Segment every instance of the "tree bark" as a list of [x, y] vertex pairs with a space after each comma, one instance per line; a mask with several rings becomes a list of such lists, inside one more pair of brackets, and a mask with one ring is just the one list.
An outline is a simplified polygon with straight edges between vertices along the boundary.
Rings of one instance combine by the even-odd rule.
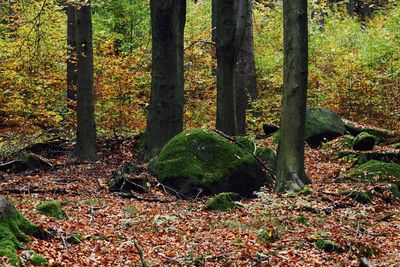
[[284, 84], [280, 128], [280, 140], [278, 148], [277, 179], [277, 184], [276, 191], [279, 192], [290, 190], [300, 189], [306, 184], [310, 182], [305, 173], [304, 160], [305, 126], [308, 69], [308, 40], [307, 17], [307, 0], [284, 0], [283, 4], [284, 30]]
[[[244, 32], [243, 39], [240, 45], [236, 62], [234, 77], [234, 82], [236, 97], [236, 106], [237, 128], [237, 134], [242, 135], [246, 135], [246, 111], [249, 106], [249, 101], [257, 98], [256, 79], [256, 73], [254, 51], [253, 26], [252, 4], [252, 0], [248, 0], [246, 4], [243, 18], [238, 17], [239, 20], [243, 20], [244, 24]], [[236, 4], [240, 1], [236, 0]]]
[[76, 9], [72, 4], [68, 4], [67, 9], [67, 93], [68, 107], [73, 109], [74, 105], [70, 102], [76, 101], [77, 97], [76, 89], [77, 69], [77, 56], [76, 33], [76, 27], [75, 23]]
[[150, 159], [158, 154], [162, 148], [170, 139], [183, 130], [184, 81], [183, 46], [184, 48], [184, 31], [186, 16], [186, 0], [151, 0], [152, 46], [152, 82], [149, 114], [147, 118], [147, 125], [146, 138], [144, 152], [144, 160]]
[[234, 83], [234, 72], [238, 51], [239, 48], [242, 42], [244, 31], [244, 24], [242, 19], [237, 19], [244, 15], [244, 11], [246, 7], [247, 0], [238, 0], [238, 2], [235, 6], [235, 0], [219, 0], [216, 4], [216, 36], [217, 68], [217, 111], [216, 128], [228, 135], [237, 135], [236, 101], [236, 97]]
[[96, 160], [96, 132], [94, 108], [93, 67], [93, 55], [92, 32], [91, 7], [89, 2], [81, 6], [76, 12], [77, 13], [76, 17], [77, 55], [77, 121], [77, 133], [76, 156], [82, 160], [92, 161]]

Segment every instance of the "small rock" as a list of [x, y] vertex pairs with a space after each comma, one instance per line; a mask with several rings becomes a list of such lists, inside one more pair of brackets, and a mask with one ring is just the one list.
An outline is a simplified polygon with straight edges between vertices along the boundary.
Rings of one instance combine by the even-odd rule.
[[352, 148], [353, 146], [353, 150], [363, 150], [361, 151], [371, 150], [374, 148], [376, 141], [376, 140], [375, 136], [372, 135], [365, 132], [361, 132], [354, 140], [353, 143]]

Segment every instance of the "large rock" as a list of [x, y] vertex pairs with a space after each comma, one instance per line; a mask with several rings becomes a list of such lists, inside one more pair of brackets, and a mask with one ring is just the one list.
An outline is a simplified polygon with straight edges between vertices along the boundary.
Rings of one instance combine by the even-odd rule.
[[340, 175], [338, 182], [357, 182], [372, 183], [387, 184], [386, 188], [390, 190], [395, 197], [400, 198], [400, 165], [395, 163], [387, 163], [375, 160], [371, 160], [346, 172]]
[[175, 190], [180, 194], [188, 197], [195, 196], [201, 189], [203, 193], [209, 195], [224, 192], [233, 192], [245, 197], [249, 197], [267, 182], [267, 178], [254, 156], [246, 150], [214, 132], [203, 129], [194, 129], [179, 134], [170, 140], [161, 151], [158, 158], [152, 162], [150, 168], [155, 174], [159, 182]]
[[343, 151], [339, 151], [337, 156], [341, 159], [343, 159], [354, 162], [356, 166], [357, 165], [363, 164], [371, 160], [376, 160], [388, 163], [395, 163], [400, 164], [400, 153], [394, 152], [388, 151], [390, 152], [378, 151], [354, 151], [347, 150]]
[[322, 108], [308, 108], [306, 114], [305, 137], [307, 143], [312, 147], [316, 147], [320, 146], [322, 142], [332, 140], [336, 138], [345, 134], [345, 126], [340, 116], [328, 109]]
[[23, 247], [23, 243], [29, 240], [28, 236], [33, 236], [39, 238], [47, 238], [48, 233], [25, 218], [22, 214], [18, 212], [9, 200], [1, 196], [0, 197], [0, 256], [4, 256], [10, 259], [11, 264], [18, 265], [18, 260], [17, 249], [18, 249]]
[[385, 182], [396, 182], [400, 181], [400, 165], [395, 163], [387, 163], [375, 160], [371, 160], [361, 165], [351, 169], [339, 176], [341, 179], [358, 180], [370, 181]]

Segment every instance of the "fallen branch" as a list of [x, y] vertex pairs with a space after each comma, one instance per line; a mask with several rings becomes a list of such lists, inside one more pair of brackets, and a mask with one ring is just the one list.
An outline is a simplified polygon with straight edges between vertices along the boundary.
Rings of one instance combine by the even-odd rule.
[[276, 177], [275, 173], [271, 170], [267, 164], [266, 164], [252, 152], [248, 150], [245, 146], [241, 144], [236, 140], [232, 137], [216, 129], [212, 130], [215, 132], [226, 139], [237, 145], [253, 156], [256, 160], [262, 167], [267, 173], [267, 174], [272, 178], [268, 179], [269, 185], [272, 189], [274, 187], [275, 183]]
[[114, 192], [114, 194], [123, 198], [131, 199], [135, 199], [141, 201], [152, 202], [165, 203], [169, 203], [169, 201], [168, 200], [164, 200], [157, 198], [145, 198], [138, 196], [132, 191], [128, 192], [130, 193], [118, 192]]
[[193, 47], [195, 44], [200, 43], [206, 44], [214, 46], [216, 45], [216, 43], [212, 41], [204, 40], [199, 39], [199, 40], [192, 41], [190, 45], [184, 49], [185, 51]]
[[141, 266], [143, 267], [147, 267], [149, 266], [144, 256], [144, 254], [139, 243], [138, 243], [136, 239], [133, 240], [134, 244], [134, 245], [139, 255], [141, 262]]

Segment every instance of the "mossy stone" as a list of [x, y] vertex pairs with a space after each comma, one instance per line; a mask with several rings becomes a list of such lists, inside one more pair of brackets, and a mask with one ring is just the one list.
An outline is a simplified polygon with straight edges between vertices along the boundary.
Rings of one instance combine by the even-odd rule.
[[158, 157], [150, 165], [150, 169], [153, 171], [159, 182], [175, 190], [181, 194], [189, 197], [194, 196], [201, 190], [207, 195], [216, 194], [223, 192], [234, 192], [246, 197], [252, 196], [253, 192], [260, 189], [266, 183], [267, 179], [260, 165], [252, 154], [215, 132], [203, 129], [193, 129], [179, 134], [170, 140], [161, 151]]
[[37, 266], [45, 266], [49, 265], [48, 261], [42, 256], [41, 255], [37, 253], [33, 253], [30, 258], [30, 263], [31, 261], [32, 265]]
[[254, 141], [251, 138], [242, 136], [237, 136], [236, 135], [235, 140], [244, 147], [250, 152], [256, 154], [254, 155], [260, 159], [260, 160], [264, 162], [274, 171], [276, 170], [277, 156], [276, 152], [272, 149], [259, 146], [256, 145]]
[[40, 213], [44, 215], [58, 219], [67, 219], [66, 215], [62, 209], [61, 203], [57, 201], [49, 200], [51, 201], [46, 201], [36, 206], [36, 210]]
[[[332, 140], [336, 138], [345, 134], [345, 126], [340, 116], [328, 109], [322, 108], [310, 108], [306, 111], [305, 134], [305, 139], [309, 146], [315, 148], [320, 146], [324, 142]], [[273, 134], [273, 143], [275, 144], [279, 143], [280, 137], [279, 131]]]
[[318, 248], [327, 252], [343, 252], [344, 250], [344, 249], [337, 245], [334, 241], [323, 239], [318, 239], [315, 241], [317, 248]]
[[375, 160], [371, 160], [366, 163], [349, 170], [345, 173], [339, 176], [342, 179], [354, 179], [370, 181], [384, 181], [391, 182], [395, 180], [400, 179], [400, 165], [395, 163], [387, 163]]
[[206, 209], [208, 210], [217, 211], [221, 211], [223, 212], [231, 210], [235, 208], [235, 203], [233, 202], [237, 200], [240, 198], [238, 194], [230, 192], [223, 192], [211, 198], [206, 204]]
[[395, 149], [400, 149], [400, 143], [396, 143], [398, 144], [394, 144], [393, 147]]
[[366, 132], [362, 132], [358, 135], [357, 135], [353, 142], [352, 147], [355, 150], [361, 150], [365, 151], [367, 150], [371, 150], [374, 148], [376, 141], [376, 137]]
[[83, 236], [79, 233], [75, 233], [71, 235], [65, 240], [69, 243], [73, 244], [77, 244], [81, 243], [81, 241], [83, 238]]
[[352, 148], [353, 143], [354, 141], [354, 137], [351, 135], [344, 135], [339, 141], [340, 147], [343, 148], [350, 148], [348, 149]]
[[332, 140], [337, 137], [341, 136], [345, 134], [345, 127], [341, 117], [332, 111], [328, 109], [322, 108], [308, 108], [306, 114], [305, 135], [305, 139], [308, 144], [312, 147], [318, 147], [323, 142]]
[[29, 241], [28, 236], [33, 236], [39, 238], [44, 238], [49, 234], [45, 231], [28, 220], [20, 213], [15, 208], [9, 200], [1, 196], [0, 197], [0, 256], [4, 256], [10, 258], [10, 263], [14, 265], [18, 265], [17, 249], [23, 248], [23, 243]]

